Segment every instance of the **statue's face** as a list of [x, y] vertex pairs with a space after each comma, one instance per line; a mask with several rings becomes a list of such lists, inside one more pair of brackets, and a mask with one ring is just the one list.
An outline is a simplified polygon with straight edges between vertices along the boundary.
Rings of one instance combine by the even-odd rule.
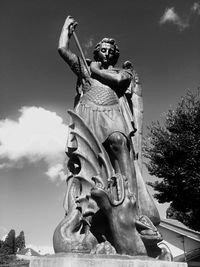
[[114, 45], [107, 43], [102, 43], [100, 47], [99, 54], [99, 60], [102, 64], [104, 67], [108, 67], [112, 62], [115, 55], [115, 49]]

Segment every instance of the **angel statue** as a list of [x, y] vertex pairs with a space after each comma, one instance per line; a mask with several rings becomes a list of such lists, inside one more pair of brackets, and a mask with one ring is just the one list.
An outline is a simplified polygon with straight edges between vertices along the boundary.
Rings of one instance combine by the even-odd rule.
[[148, 192], [141, 173], [141, 140], [142, 118], [142, 104], [141, 89], [138, 77], [130, 61], [126, 61], [120, 69], [115, 67], [120, 54], [118, 47], [114, 39], [110, 38], [103, 38], [94, 48], [94, 61], [85, 60], [84, 56], [78, 56], [71, 51], [69, 45], [73, 35], [79, 46], [75, 31], [77, 23], [70, 15], [65, 21], [60, 37], [58, 50], [60, 55], [66, 62], [77, 77], [77, 94], [75, 98], [74, 110], [68, 110], [71, 120], [66, 149], [68, 160], [67, 168], [68, 172], [66, 194], [64, 202], [65, 216], [55, 230], [53, 240], [55, 252], [101, 253], [110, 254], [116, 253], [130, 255], [146, 255], [154, 257], [161, 255], [161, 250], [157, 245], [162, 239], [156, 227], [160, 221], [160, 217], [152, 199]]

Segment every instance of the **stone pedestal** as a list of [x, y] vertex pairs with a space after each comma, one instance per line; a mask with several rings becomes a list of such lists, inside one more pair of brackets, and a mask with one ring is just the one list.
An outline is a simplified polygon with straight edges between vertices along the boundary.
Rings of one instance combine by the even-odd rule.
[[57, 254], [49, 256], [35, 257], [30, 260], [30, 267], [187, 267], [187, 263], [178, 262], [174, 262], [160, 261], [150, 258], [146, 257], [135, 257], [119, 255], [95, 255], [77, 254]]

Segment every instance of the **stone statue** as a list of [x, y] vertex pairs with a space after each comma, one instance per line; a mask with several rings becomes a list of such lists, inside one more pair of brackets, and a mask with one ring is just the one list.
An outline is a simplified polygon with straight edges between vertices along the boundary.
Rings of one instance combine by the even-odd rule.
[[120, 53], [115, 40], [110, 38], [105, 38], [97, 44], [94, 50], [94, 61], [87, 60], [74, 54], [70, 49], [69, 45], [77, 23], [72, 17], [68, 16], [64, 24], [60, 37], [58, 50], [61, 57], [65, 60], [77, 77], [77, 92], [73, 111], [68, 111], [71, 117], [71, 122], [66, 149], [66, 153], [69, 159], [67, 167], [68, 171], [66, 196], [64, 201], [65, 217], [55, 230], [53, 239], [55, 252], [102, 253], [108, 254], [113, 253], [132, 255], [144, 255], [159, 257], [161, 251], [156, 244], [163, 239], [156, 228], [160, 221], [160, 217], [152, 199], [147, 190], [141, 172], [142, 159], [141, 154], [141, 144], [143, 111], [141, 89], [138, 77], [130, 61], [126, 61], [120, 69], [115, 67]]

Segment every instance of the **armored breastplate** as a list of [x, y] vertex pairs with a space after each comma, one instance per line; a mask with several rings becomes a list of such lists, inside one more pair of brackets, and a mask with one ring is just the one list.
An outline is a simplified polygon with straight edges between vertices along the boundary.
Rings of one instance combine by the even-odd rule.
[[91, 85], [90, 90], [85, 90], [85, 93], [83, 88], [83, 94], [84, 92], [82, 99], [86, 99], [98, 105], [105, 105], [105, 106], [109, 105], [113, 105], [118, 103], [118, 98], [115, 92], [109, 87], [100, 83], [95, 81], [96, 82], [92, 82]]

